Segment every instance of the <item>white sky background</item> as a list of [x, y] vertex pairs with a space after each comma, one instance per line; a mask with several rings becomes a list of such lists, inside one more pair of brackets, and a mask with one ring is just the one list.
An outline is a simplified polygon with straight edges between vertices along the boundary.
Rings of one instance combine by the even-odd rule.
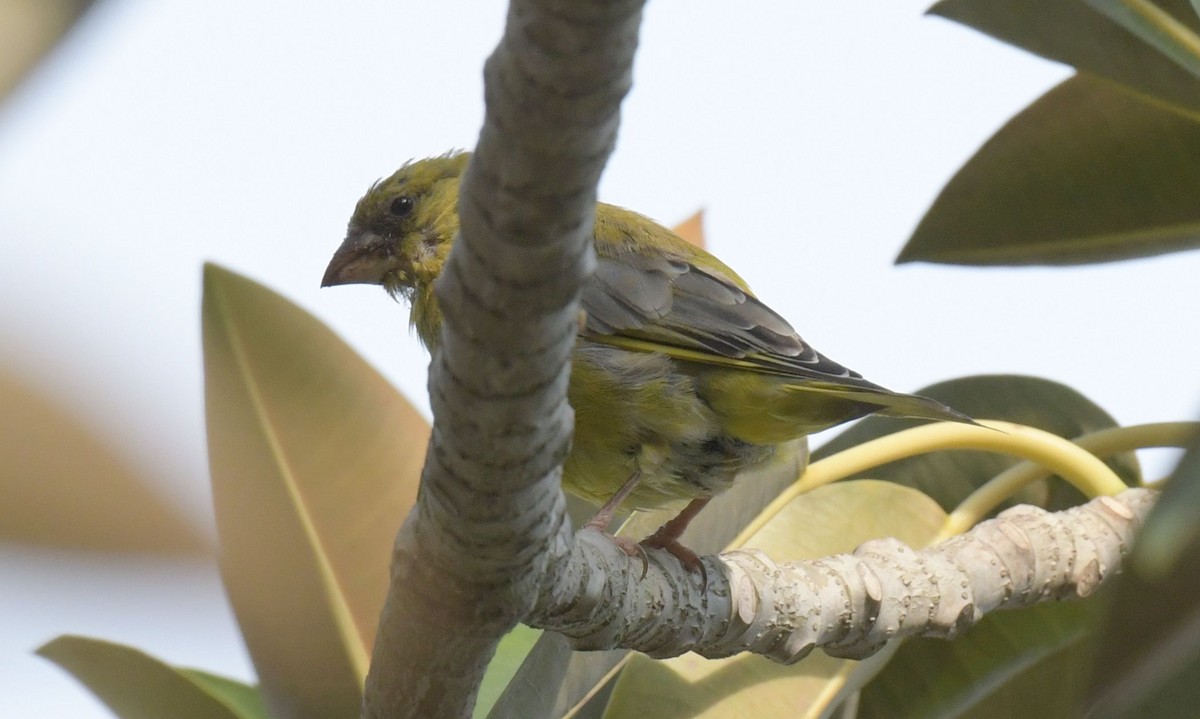
[[[210, 526], [204, 442], [199, 324], [200, 264], [209, 259], [248, 275], [314, 312], [356, 347], [424, 410], [426, 356], [407, 328], [407, 311], [375, 288], [317, 288], [356, 200], [370, 183], [408, 159], [474, 145], [482, 115], [481, 65], [499, 38], [504, 7], [474, 0], [432, 2], [110, 2], [91, 14], [58, 54], [0, 110], [0, 363], [75, 411], [203, 524]], [[892, 260], [945, 181], [1004, 120], [1070, 72], [940, 19], [923, 17], [924, 1], [741, 4], [693, 0], [655, 0], [649, 6], [617, 148], [601, 185], [601, 197], [672, 224], [704, 206], [710, 247], [823, 352], [889, 387], [904, 391], [954, 376], [1000, 372], [1029, 373], [1069, 383], [1126, 423], [1193, 418], [1200, 401], [1197, 283], [1200, 252], [1091, 268], [1006, 270], [892, 265]], [[0, 704], [28, 717], [109, 717], [66, 676], [28, 652], [59, 633], [77, 631], [135, 644], [168, 660], [249, 679], [250, 670], [212, 569], [189, 574], [152, 561], [101, 566], [61, 555], [0, 547]]]

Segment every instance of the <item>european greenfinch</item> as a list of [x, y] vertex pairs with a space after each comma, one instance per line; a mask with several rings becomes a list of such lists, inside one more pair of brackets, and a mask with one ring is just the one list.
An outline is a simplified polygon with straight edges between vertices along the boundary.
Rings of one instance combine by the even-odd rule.
[[[681, 531], [711, 497], [730, 487], [740, 472], [767, 463], [789, 441], [868, 414], [959, 421], [971, 420], [934, 400], [884, 389], [815, 351], [785, 320], [756, 298], [745, 281], [719, 260], [641, 214], [603, 203], [596, 206], [593, 236], [598, 265], [581, 290], [582, 313], [567, 397], [575, 412], [575, 438], [563, 468], [563, 488], [604, 506], [592, 524], [604, 530], [617, 507], [648, 509], [689, 502], [681, 514], [641, 544], [665, 548], [692, 566], [696, 556], [677, 542]], [[408, 162], [388, 178], [375, 183], [357, 203], [345, 239], [330, 261], [321, 286], [357, 283], [377, 284], [411, 303], [411, 324], [431, 352], [439, 346], [442, 316], [433, 288], [459, 228], [457, 206], [460, 178], [470, 158], [465, 152]]]

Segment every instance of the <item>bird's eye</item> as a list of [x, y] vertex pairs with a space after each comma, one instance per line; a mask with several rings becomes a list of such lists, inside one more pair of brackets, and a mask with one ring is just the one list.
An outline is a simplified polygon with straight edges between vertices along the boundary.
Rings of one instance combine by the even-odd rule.
[[409, 214], [415, 206], [415, 202], [413, 198], [409, 196], [402, 196], [395, 199], [390, 206], [390, 213], [394, 216], [399, 217], [403, 217]]

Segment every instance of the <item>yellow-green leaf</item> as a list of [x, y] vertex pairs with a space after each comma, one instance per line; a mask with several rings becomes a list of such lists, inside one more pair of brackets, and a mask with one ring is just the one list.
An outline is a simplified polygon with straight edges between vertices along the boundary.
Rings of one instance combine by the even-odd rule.
[[64, 635], [40, 647], [36, 652], [68, 671], [122, 719], [264, 719], [269, 715], [255, 688], [225, 677], [174, 667], [131, 647], [87, 637]]
[[205, 267], [203, 310], [206, 392], [210, 463], [221, 550], [221, 573], [264, 690], [272, 705], [295, 717], [356, 717], [376, 623], [386, 591], [390, 551], [394, 535], [414, 501], [429, 431], [427, 424], [386, 381], [322, 324], [278, 295], [232, 272], [210, 265]]
[[478, 697], [472, 715], [478, 718], [486, 717], [520, 668], [542, 634], [542, 631], [523, 625], [518, 625], [502, 638], [493, 658], [489, 663], [478, 693]]

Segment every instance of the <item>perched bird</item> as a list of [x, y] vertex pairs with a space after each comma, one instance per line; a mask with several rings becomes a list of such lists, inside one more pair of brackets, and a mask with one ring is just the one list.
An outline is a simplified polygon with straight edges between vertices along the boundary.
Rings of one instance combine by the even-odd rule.
[[[678, 543], [679, 533], [711, 497], [730, 487], [737, 473], [767, 462], [788, 441], [869, 414], [970, 422], [968, 418], [932, 399], [888, 391], [818, 353], [780, 316], [758, 300], [735, 272], [707, 252], [689, 244], [658, 223], [621, 207], [597, 204], [593, 236], [598, 265], [581, 290], [583, 317], [573, 356], [568, 398], [575, 411], [575, 435], [563, 472], [563, 488], [604, 506], [591, 523], [604, 530], [618, 506], [643, 509], [688, 503], [679, 516], [640, 544], [667, 549], [690, 566], [697, 566], [697, 556]], [[411, 303], [411, 322], [424, 344], [433, 351], [440, 341], [441, 314], [433, 289], [458, 229], [457, 203], [460, 178], [470, 158], [465, 152], [406, 163], [391, 176], [374, 184], [356, 205], [345, 239], [330, 261], [321, 286], [361, 283], [376, 284]], [[619, 543], [633, 555], [641, 550], [628, 540]]]

